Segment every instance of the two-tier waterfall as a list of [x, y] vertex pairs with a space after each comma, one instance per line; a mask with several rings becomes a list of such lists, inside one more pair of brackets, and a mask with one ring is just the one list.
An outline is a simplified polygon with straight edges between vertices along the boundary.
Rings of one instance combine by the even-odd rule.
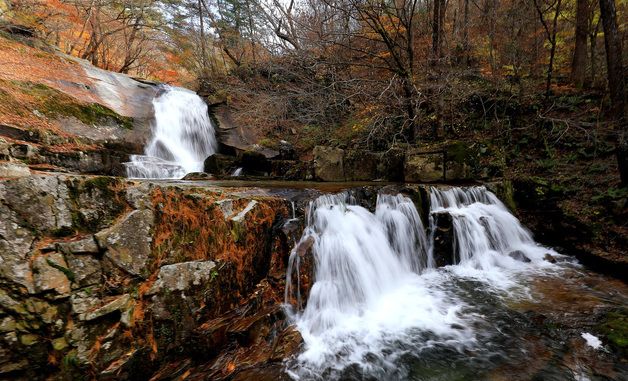
[[214, 128], [210, 120], [205, 102], [194, 92], [181, 88], [167, 87], [164, 92], [153, 100], [155, 119], [151, 137], [145, 148], [145, 155], [131, 155], [131, 162], [125, 163], [128, 177], [135, 178], [168, 179], [178, 179], [191, 172], [198, 172], [203, 170], [203, 163], [206, 157], [216, 152], [217, 146]]

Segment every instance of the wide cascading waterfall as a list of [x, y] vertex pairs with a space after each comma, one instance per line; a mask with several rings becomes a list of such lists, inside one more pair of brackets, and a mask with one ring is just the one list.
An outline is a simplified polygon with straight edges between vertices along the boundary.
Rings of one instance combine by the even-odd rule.
[[[545, 269], [554, 266], [543, 258], [548, 254], [559, 255], [535, 243], [530, 234], [497, 198], [483, 187], [431, 189], [430, 232], [436, 231], [435, 219], [444, 214], [450, 215], [455, 259], [451, 265], [436, 269], [433, 233], [428, 238], [416, 208], [410, 199], [402, 195], [379, 195], [374, 213], [358, 205], [347, 193], [321, 196], [310, 204], [306, 229], [291, 255], [287, 276], [286, 303], [288, 311], [302, 335], [305, 343], [304, 351], [288, 363], [288, 372], [294, 379], [405, 379], [409, 376], [400, 361], [408, 356], [420, 357], [424, 351], [440, 351], [485, 350], [478, 347], [478, 335], [487, 338], [475, 329], [482, 325], [485, 312], [479, 312], [467, 299], [479, 282], [486, 285], [486, 292], [501, 295], [512, 289], [515, 282], [529, 270]], [[305, 254], [303, 247], [309, 248], [313, 259], [314, 279], [305, 308], [301, 309], [299, 282], [299, 263]]]
[[195, 93], [186, 89], [173, 87], [167, 87], [164, 92], [153, 100], [155, 119], [151, 138], [146, 146], [144, 155], [131, 155], [131, 161], [125, 164], [128, 178], [176, 179], [181, 178], [187, 173], [203, 171], [203, 161], [210, 155], [216, 152], [217, 146], [214, 128], [209, 118], [207, 106], [203, 100]]
[[[315, 282], [310, 291], [307, 305], [303, 311], [297, 311], [294, 317], [308, 348], [299, 357], [293, 375], [309, 377], [320, 372], [327, 372], [325, 377], [337, 377], [347, 365], [357, 363], [373, 372], [387, 372], [397, 352], [384, 352], [384, 348], [392, 341], [406, 341], [408, 329], [418, 329], [430, 333], [431, 343], [442, 342], [462, 343], [471, 339], [458, 312], [464, 304], [443, 293], [436, 287], [432, 288], [418, 275], [433, 262], [428, 257], [425, 233], [418, 214], [411, 200], [403, 196], [379, 195], [375, 213], [355, 204], [355, 200], [346, 194], [322, 196], [310, 204], [308, 225], [300, 242], [314, 241], [311, 247], [315, 269]], [[300, 255], [295, 248], [289, 263], [299, 265], [294, 257]], [[291, 287], [293, 270], [289, 267], [287, 283]]]

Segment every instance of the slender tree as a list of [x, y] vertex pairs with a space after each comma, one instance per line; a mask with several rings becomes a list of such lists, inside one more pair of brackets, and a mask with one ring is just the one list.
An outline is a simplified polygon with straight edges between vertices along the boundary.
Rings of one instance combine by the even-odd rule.
[[[541, 23], [544, 29], [548, 41], [550, 45], [550, 52], [546, 76], [546, 88], [545, 92], [546, 96], [549, 96], [551, 92], [551, 84], [553, 76], [554, 63], [557, 45], [558, 20], [561, 10], [562, 0], [551, 0], [548, 2], [541, 0], [534, 0], [534, 4]], [[551, 22], [545, 19], [545, 14], [553, 10], [553, 14]]]
[[625, 79], [623, 71], [622, 52], [622, 41], [618, 30], [616, 14], [615, 0], [599, 0], [602, 22], [604, 30], [606, 56], [607, 60], [607, 72], [613, 116], [619, 121], [619, 126], [616, 151], [619, 171], [622, 184], [628, 185], [628, 129], [625, 116], [626, 112], [625, 87]]
[[589, 21], [590, 5], [590, 0], [577, 0], [575, 35], [575, 41], [574, 52], [571, 67], [571, 79], [575, 85], [579, 88], [583, 87], [585, 81], [587, 58], [587, 41]]

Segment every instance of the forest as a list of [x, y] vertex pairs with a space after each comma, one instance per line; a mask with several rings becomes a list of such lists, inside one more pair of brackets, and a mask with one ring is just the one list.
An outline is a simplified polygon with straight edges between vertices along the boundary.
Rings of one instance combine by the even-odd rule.
[[16, 0], [5, 11], [15, 20], [67, 54], [86, 59], [98, 67], [139, 77], [188, 86], [230, 101], [250, 123], [276, 133], [313, 127], [329, 131], [345, 128], [347, 134], [356, 134], [365, 145], [391, 144], [458, 134], [469, 128], [457, 104], [481, 102], [487, 123], [501, 111], [483, 101], [485, 96], [501, 96], [527, 106], [530, 98], [541, 99], [539, 114], [544, 115], [561, 94], [602, 94], [596, 115], [576, 121], [577, 128], [593, 123], [622, 139], [622, 130], [600, 125], [599, 121], [621, 120], [625, 114], [625, 73], [622, 46], [626, 39], [625, 23], [628, 4], [624, 1], [566, 0], [353, 1], [313, 0], [216, 0], [180, 1]]

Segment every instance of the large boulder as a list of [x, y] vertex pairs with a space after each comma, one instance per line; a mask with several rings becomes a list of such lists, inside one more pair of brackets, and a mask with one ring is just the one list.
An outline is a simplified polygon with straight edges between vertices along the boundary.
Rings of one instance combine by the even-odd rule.
[[245, 151], [238, 154], [238, 162], [240, 167], [242, 167], [247, 174], [258, 175], [262, 176], [267, 175], [271, 172], [272, 167], [270, 162], [263, 153], [255, 151]]
[[134, 210], [126, 216], [117, 224], [103, 231], [99, 232], [95, 235], [98, 244], [101, 248], [106, 250], [105, 256], [121, 269], [132, 275], [139, 276], [145, 275], [146, 265], [150, 257], [152, 240], [151, 231], [154, 221], [154, 216], [152, 210]]
[[405, 179], [406, 182], [432, 182], [443, 181], [444, 177], [443, 176], [443, 155], [439, 153], [437, 154], [410, 153], [406, 158], [404, 169]]
[[380, 163], [382, 155], [365, 150], [346, 150], [344, 158], [344, 172], [346, 181], [370, 181], [379, 178], [378, 165]]
[[234, 157], [222, 154], [217, 153], [207, 157], [204, 162], [204, 172], [216, 175], [222, 175], [229, 174], [236, 166]]
[[31, 176], [10, 181], [0, 184], [0, 198], [16, 212], [24, 222], [33, 227], [38, 231], [57, 234], [72, 228], [72, 215], [69, 202], [69, 190], [64, 177], [46, 176]]
[[170, 293], [178, 291], [181, 295], [190, 294], [191, 289], [200, 287], [207, 283], [213, 277], [218, 273], [215, 271], [216, 263], [212, 261], [192, 261], [162, 266], [158, 273], [157, 279], [146, 295], [152, 295], [166, 292]]
[[454, 242], [454, 229], [452, 216], [447, 212], [438, 212], [431, 215], [434, 220], [435, 231], [433, 232], [434, 236], [434, 243], [433, 254], [435, 262], [438, 267], [456, 264]]
[[314, 175], [317, 180], [326, 181], [345, 181], [344, 158], [345, 151], [339, 148], [320, 146], [316, 146], [313, 151], [314, 159]]

